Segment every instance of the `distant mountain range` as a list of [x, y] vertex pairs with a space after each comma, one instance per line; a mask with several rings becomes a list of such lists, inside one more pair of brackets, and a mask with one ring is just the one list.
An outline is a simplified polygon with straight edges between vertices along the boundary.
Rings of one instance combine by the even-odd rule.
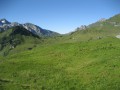
[[108, 19], [102, 18], [96, 22], [88, 25], [89, 26], [83, 25], [82, 24], [79, 28], [78, 26], [76, 30], [84, 30], [92, 28], [96, 28], [94, 27], [98, 28], [102, 27], [101, 28], [105, 26], [108, 26], [108, 24], [112, 26], [113, 27], [120, 27], [120, 14], [118, 14]]
[[75, 31], [72, 32], [68, 34], [67, 39], [66, 37], [67, 41], [73, 42], [71, 41], [84, 41], [95, 40], [107, 37], [117, 37], [118, 39], [118, 35], [120, 38], [120, 14], [116, 14], [118, 15], [113, 16], [108, 19], [105, 19], [103, 18], [94, 23], [92, 23], [88, 25], [83, 25], [79, 27], [76, 28]]
[[[79, 27], [74, 31], [68, 34], [62, 35], [59, 34], [55, 32], [49, 30], [43, 29], [40, 27], [31, 23], [19, 24], [21, 23], [15, 22], [10, 22], [5, 19], [1, 19], [0, 22], [0, 56], [6, 56], [10, 53], [13, 52], [14, 54], [15, 50], [18, 52], [30, 49], [36, 47], [38, 45], [45, 43], [49, 44], [49, 43], [53, 44], [55, 43], [74, 42], [87, 41], [96, 40], [108, 37], [115, 37], [120, 38], [120, 14], [119, 14], [107, 19], [101, 19], [98, 21], [87, 26], [85, 25], [81, 25], [83, 26]], [[18, 49], [20, 50], [17, 50]]]
[[102, 19], [94, 23], [87, 26], [83, 25], [79, 27], [73, 32], [68, 34], [51, 37], [39, 37], [37, 34], [44, 36], [50, 36], [52, 31], [48, 31], [41, 28], [35, 25], [28, 23], [24, 24], [14, 23], [9, 22], [3, 18], [0, 22], [1, 28], [0, 37], [0, 90], [120, 90], [120, 33], [120, 14], [112, 17], [108, 19]]
[[24, 28], [35, 34], [39, 36], [53, 36], [60, 35], [57, 33], [49, 30], [43, 29], [40, 27], [31, 23], [19, 24], [21, 23], [15, 22], [9, 22], [9, 21], [5, 19], [1, 19], [0, 22], [0, 31], [4, 31], [14, 27], [19, 26]]

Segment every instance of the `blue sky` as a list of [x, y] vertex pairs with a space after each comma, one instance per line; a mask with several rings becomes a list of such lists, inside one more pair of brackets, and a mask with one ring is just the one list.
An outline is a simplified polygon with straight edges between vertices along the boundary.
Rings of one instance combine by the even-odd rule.
[[82, 25], [87, 25], [96, 21], [102, 18], [108, 18], [116, 14], [120, 13], [120, 0], [0, 0], [0, 18], [5, 18], [10, 21], [12, 22], [16, 21], [22, 23], [30, 22], [39, 26], [43, 28], [58, 32], [64, 34], [62, 33], [66, 33], [76, 30], [74, 29]]

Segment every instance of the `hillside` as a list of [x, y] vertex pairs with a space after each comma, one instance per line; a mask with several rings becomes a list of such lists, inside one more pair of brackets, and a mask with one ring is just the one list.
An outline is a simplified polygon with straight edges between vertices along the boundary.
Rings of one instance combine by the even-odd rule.
[[1, 45], [0, 58], [0, 90], [120, 90], [120, 39], [115, 36], [120, 34], [120, 30], [119, 21], [120, 15], [115, 15], [109, 19], [97, 22], [87, 26], [83, 26], [82, 25], [83, 29], [79, 28], [75, 31], [71, 33], [54, 37], [41, 37], [22, 27], [15, 27], [0, 33], [0, 41]]
[[120, 19], [120, 14], [119, 14], [117, 15], [116, 15], [108, 19], [102, 20], [100, 20], [87, 26], [85, 25], [80, 26], [82, 27], [77, 27], [74, 31], [67, 34], [61, 35], [57, 36], [59, 37], [50, 38], [45, 41], [48, 43], [52, 43], [50, 42], [55, 43], [59, 43], [63, 42], [66, 43], [70, 42], [68, 43], [79, 42], [87, 41], [98, 40], [103, 38], [112, 37], [116, 37], [120, 35], [120, 21], [119, 17]]
[[17, 27], [12, 28], [6, 31], [1, 32], [0, 35], [0, 56], [5, 56], [9, 54], [9, 53], [13, 53], [13, 54], [21, 51], [22, 50], [26, 50], [33, 47], [37, 45], [37, 43], [40, 43], [41, 41], [40, 37], [35, 34], [34, 34], [31, 32], [22, 27], [17, 26]]
[[9, 29], [13, 28], [17, 26], [22, 27], [27, 30], [41, 37], [51, 37], [59, 35], [59, 33], [54, 32], [50, 30], [44, 29], [38, 26], [31, 23], [27, 23], [21, 24], [17, 22], [10, 22], [5, 19], [0, 19], [0, 31], [5, 31]]
[[120, 61], [119, 63], [120, 55], [120, 40], [116, 38], [105, 38], [107, 39], [103, 39], [87, 42], [67, 43], [51, 45], [49, 45], [35, 48], [32, 50], [22, 52], [17, 54], [11, 55], [5, 58], [1, 58], [0, 69], [0, 86], [1, 90], [30, 90], [81, 90], [119, 90], [120, 88]]
[[120, 34], [120, 15], [119, 14], [112, 17], [109, 19], [101, 21], [99, 21], [95, 23], [91, 24], [87, 26], [86, 27], [86, 28], [82, 30], [78, 29], [80, 28], [76, 29], [76, 31], [71, 33], [70, 38], [76, 40], [77, 41], [81, 40], [79, 41], [89, 40], [96, 39], [100, 39], [106, 37], [111, 36], [115, 37]]

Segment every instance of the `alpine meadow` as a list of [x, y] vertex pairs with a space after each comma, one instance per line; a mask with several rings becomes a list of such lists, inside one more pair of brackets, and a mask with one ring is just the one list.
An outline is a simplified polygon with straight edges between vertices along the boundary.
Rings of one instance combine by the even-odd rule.
[[120, 14], [117, 14], [107, 19], [101, 19], [88, 25], [83, 25], [79, 27], [79, 26], [73, 29], [75, 30], [65, 34], [61, 34], [55, 31], [47, 30], [49, 29], [44, 29], [35, 24], [28, 23], [11, 22], [4, 18], [0, 20], [0, 90], [120, 90]]

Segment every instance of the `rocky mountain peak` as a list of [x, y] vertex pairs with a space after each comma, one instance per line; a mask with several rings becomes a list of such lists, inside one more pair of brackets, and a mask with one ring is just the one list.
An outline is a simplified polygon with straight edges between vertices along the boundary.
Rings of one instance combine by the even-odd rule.
[[98, 20], [98, 22], [103, 22], [107, 20], [104, 18], [100, 18], [102, 19]]
[[87, 26], [86, 25], [82, 25], [75, 30], [86, 30]]
[[22, 27], [31, 32], [39, 36], [51, 36], [60, 35], [57, 33], [49, 30], [43, 29], [40, 27], [31, 23], [19, 24], [21, 23], [15, 22], [10, 22], [5, 19], [0, 19], [0, 31], [8, 30], [8, 29], [18, 26]]
[[0, 22], [2, 25], [5, 24], [10, 24], [10, 22], [3, 18], [3, 19], [0, 20]]

